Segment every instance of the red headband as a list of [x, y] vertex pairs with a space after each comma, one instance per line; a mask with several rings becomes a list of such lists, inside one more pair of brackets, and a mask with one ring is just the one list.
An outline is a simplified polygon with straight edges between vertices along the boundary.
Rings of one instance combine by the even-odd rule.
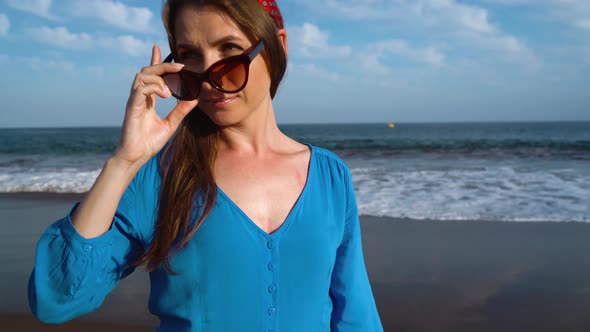
[[258, 0], [259, 2], [270, 15], [273, 18], [278, 29], [283, 29], [284, 25], [283, 19], [280, 12], [278, 5], [276, 1], [266, 0]]

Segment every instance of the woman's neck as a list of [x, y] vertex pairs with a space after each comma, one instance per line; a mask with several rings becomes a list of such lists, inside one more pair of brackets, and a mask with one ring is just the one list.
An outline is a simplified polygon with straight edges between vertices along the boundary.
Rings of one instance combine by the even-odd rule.
[[269, 153], [277, 150], [284, 146], [285, 140], [290, 140], [280, 130], [276, 122], [271, 103], [265, 110], [261, 110], [252, 114], [241, 122], [237, 124], [220, 129], [220, 139], [218, 149], [220, 153], [226, 152], [242, 154], [251, 154], [252, 156], [263, 157]]

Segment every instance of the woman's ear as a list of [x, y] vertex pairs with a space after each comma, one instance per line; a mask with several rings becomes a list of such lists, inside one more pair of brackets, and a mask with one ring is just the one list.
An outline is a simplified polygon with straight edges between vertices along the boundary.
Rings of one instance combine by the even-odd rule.
[[286, 30], [284, 29], [279, 29], [277, 32], [277, 36], [282, 45], [286, 56], [288, 56], [287, 36]]

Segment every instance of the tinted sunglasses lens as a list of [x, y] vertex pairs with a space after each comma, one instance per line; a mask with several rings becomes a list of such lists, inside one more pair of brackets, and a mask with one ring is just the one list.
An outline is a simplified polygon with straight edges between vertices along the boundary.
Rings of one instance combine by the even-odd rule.
[[228, 93], [236, 92], [242, 89], [246, 84], [248, 73], [248, 65], [241, 59], [232, 59], [231, 61], [221, 62], [209, 71], [210, 75], [209, 76], [219, 90]]
[[187, 72], [182, 70], [182, 71], [175, 73], [169, 73], [163, 76], [164, 81], [171, 91], [174, 97], [183, 100], [193, 100], [197, 98], [199, 94], [200, 90], [201, 82], [193, 77]]

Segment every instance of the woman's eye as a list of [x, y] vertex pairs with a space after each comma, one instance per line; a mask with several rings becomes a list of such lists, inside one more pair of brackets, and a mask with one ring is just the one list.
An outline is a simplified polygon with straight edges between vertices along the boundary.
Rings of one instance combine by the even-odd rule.
[[242, 48], [239, 46], [235, 44], [227, 43], [229, 44], [224, 44], [222, 47], [222, 51], [225, 53], [238, 53], [242, 51]]
[[178, 54], [179, 60], [193, 59], [196, 58], [196, 54], [195, 54], [191, 52], [183, 52]]

